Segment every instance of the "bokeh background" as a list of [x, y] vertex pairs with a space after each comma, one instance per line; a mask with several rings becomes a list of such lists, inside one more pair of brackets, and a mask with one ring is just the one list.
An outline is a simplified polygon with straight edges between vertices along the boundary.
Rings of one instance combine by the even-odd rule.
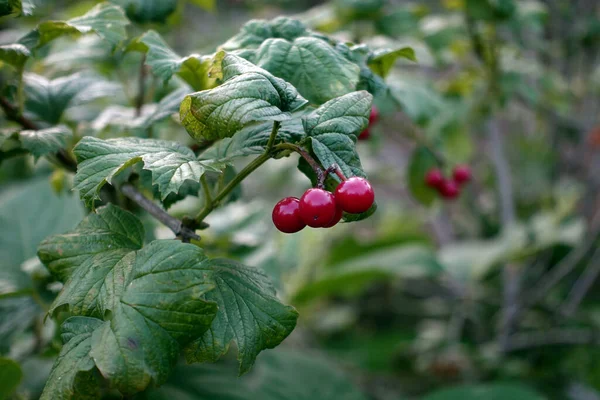
[[[270, 220], [271, 207], [283, 196], [300, 196], [311, 183], [296, 169], [297, 157], [270, 161], [246, 181], [231, 203], [208, 218], [211, 228], [203, 232], [202, 245], [209, 256], [225, 255], [264, 269], [276, 283], [279, 296], [301, 312], [297, 329], [279, 348], [261, 353], [253, 371], [239, 380], [236, 376], [234, 354], [214, 365], [181, 366], [167, 385], [139, 396], [151, 399], [370, 399], [383, 400], [558, 399], [585, 400], [600, 399], [600, 251], [598, 247], [600, 231], [600, 4], [595, 0], [471, 0], [414, 1], [384, 0], [235, 0], [226, 1], [174, 1], [175, 9], [164, 21], [152, 22], [142, 13], [129, 15], [140, 21], [129, 28], [134, 37], [151, 28], [157, 30], [179, 55], [212, 53], [250, 19], [288, 15], [338, 39], [365, 43], [374, 48], [412, 46], [418, 61], [397, 60], [386, 80], [391, 92], [374, 100], [382, 116], [357, 148], [376, 193], [379, 209], [370, 219], [325, 230], [307, 229], [293, 236], [277, 233]], [[13, 399], [37, 399], [61, 345], [53, 321], [44, 318], [44, 309], [60, 289], [34, 255], [38, 243], [49, 234], [66, 231], [78, 223], [86, 211], [72, 192], [72, 176], [43, 161], [24, 156], [2, 161], [0, 171], [0, 354], [18, 361], [24, 373]], [[27, 69], [50, 78], [92, 73], [110, 82], [95, 90], [112, 90], [111, 97], [70, 106], [62, 119], [82, 135], [108, 137], [143, 134], [114, 118], [98, 118], [107, 106], [128, 106], [136, 96], [139, 53], [116, 54], [95, 35], [57, 39]], [[84, 13], [95, 1], [41, 1], [34, 16], [17, 19], [0, 19], [0, 44], [12, 43], [44, 19], [67, 19]], [[474, 178], [455, 201], [442, 201], [422, 183], [432, 158], [430, 148], [452, 165], [469, 164]], [[193, 144], [192, 140], [176, 121], [168, 120], [153, 128], [153, 136]], [[178, 83], [166, 85], [148, 73], [146, 96], [157, 102]], [[193, 197], [170, 207], [171, 214], [183, 216], [201, 207], [201, 199]], [[140, 211], [150, 237], [167, 238], [173, 235]], [[4, 296], [14, 283], [15, 267], [19, 277], [34, 288], [13, 296]], [[10, 90], [10, 72], [0, 68], [2, 90]], [[496, 54], [497, 69], [489, 69], [486, 51]], [[0, 115], [0, 129], [11, 127]], [[0, 380], [20, 379], [0, 374]]]

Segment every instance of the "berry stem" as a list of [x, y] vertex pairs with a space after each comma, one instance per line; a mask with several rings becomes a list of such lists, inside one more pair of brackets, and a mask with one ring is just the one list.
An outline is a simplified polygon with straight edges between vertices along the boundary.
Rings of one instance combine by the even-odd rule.
[[[229, 195], [235, 188], [239, 184], [248, 176], [272, 157], [272, 152], [274, 148], [274, 143], [281, 124], [280, 122], [275, 121], [268, 141], [264, 153], [262, 154], [251, 162], [234, 177], [226, 186], [221, 189], [211, 201], [206, 201], [204, 207], [195, 218], [196, 224], [201, 224], [206, 217], [219, 205], [221, 201]], [[203, 181], [203, 187], [207, 187]]]
[[334, 173], [339, 177], [341, 181], [346, 181], [347, 179], [346, 177], [341, 170], [341, 169], [337, 164], [333, 164], [325, 170], [321, 176], [319, 176], [318, 186], [319, 188], [323, 188], [326, 180], [329, 174]]
[[322, 181], [324, 182], [326, 176], [326, 172], [321, 166], [305, 149], [300, 146], [294, 144], [288, 143], [282, 143], [275, 146], [275, 149], [280, 150], [291, 150], [296, 152], [302, 156], [307, 162], [311, 167], [317, 176], [317, 181], [319, 188]]

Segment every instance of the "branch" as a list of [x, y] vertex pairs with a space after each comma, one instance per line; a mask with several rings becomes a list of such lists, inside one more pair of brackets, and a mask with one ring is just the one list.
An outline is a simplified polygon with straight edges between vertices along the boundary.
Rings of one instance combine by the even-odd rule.
[[575, 283], [571, 290], [565, 303], [561, 308], [562, 314], [566, 316], [572, 316], [583, 299], [597, 278], [600, 273], [600, 249], [597, 249], [590, 259], [592, 260], [579, 279]]
[[[19, 113], [18, 109], [14, 106], [4, 97], [0, 97], [0, 108], [2, 108], [7, 118], [8, 119], [17, 123], [27, 130], [39, 130], [40, 128], [35, 123]], [[60, 149], [56, 154], [56, 158], [64, 168], [72, 172], [77, 172], [77, 163], [69, 153], [64, 149]]]
[[600, 344], [600, 337], [597, 336], [592, 329], [580, 328], [555, 328], [557, 329], [543, 330], [539, 331], [515, 334], [509, 337], [509, 344], [504, 351], [513, 351], [553, 345], [570, 345], [593, 344]]
[[200, 240], [200, 236], [196, 234], [193, 230], [183, 225], [183, 223], [178, 219], [170, 215], [152, 201], [144, 196], [135, 186], [130, 183], [125, 183], [120, 188], [121, 192], [128, 198], [133, 201], [166, 226], [172, 230], [177, 237], [181, 237], [183, 242], [188, 242], [192, 239], [196, 240]]

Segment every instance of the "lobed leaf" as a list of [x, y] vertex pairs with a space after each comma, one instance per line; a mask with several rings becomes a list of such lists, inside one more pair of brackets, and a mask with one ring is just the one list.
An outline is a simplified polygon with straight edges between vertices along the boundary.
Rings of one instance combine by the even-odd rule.
[[51, 154], [67, 147], [68, 140], [72, 138], [72, 132], [67, 126], [59, 126], [40, 130], [27, 130], [19, 132], [19, 137], [22, 147], [30, 151], [34, 156], [37, 159], [45, 155]]
[[[110, 204], [98, 209], [96, 214], [90, 214], [72, 231], [66, 234], [50, 236], [39, 245], [38, 256], [53, 274], [66, 281], [63, 289], [50, 307], [49, 313], [53, 314], [58, 308], [68, 305], [73, 314], [102, 317], [113, 295], [115, 282], [124, 279], [117, 273], [132, 263], [130, 254], [143, 246], [144, 229], [139, 219], [129, 212]], [[120, 269], [115, 268], [119, 263], [123, 264]]]
[[275, 77], [268, 72], [233, 54], [218, 53], [216, 57], [218, 74], [222, 76], [224, 83], [216, 88], [195, 93], [186, 97], [181, 105], [180, 113], [182, 123], [190, 135], [197, 140], [212, 140], [232, 136], [250, 123], [264, 121], [282, 121], [290, 118], [290, 113], [305, 105], [307, 101], [301, 97], [293, 86], [281, 79]]
[[309, 33], [306, 27], [301, 21], [285, 17], [278, 17], [271, 21], [263, 20], [252, 20], [248, 22], [243, 26], [238, 34], [221, 46], [222, 49], [228, 51], [251, 48], [255, 48], [259, 46], [266, 40], [270, 38], [281, 38], [287, 40], [293, 40], [301, 36], [309, 35]]
[[176, 142], [150, 139], [130, 138], [123, 138], [103, 140], [92, 137], [84, 137], [74, 149], [78, 164], [78, 169], [75, 179], [75, 189], [79, 190], [82, 198], [89, 207], [93, 206], [94, 200], [98, 198], [98, 192], [105, 183], [111, 183], [114, 176], [129, 166], [141, 161], [143, 162], [143, 168], [152, 172], [152, 183], [157, 185], [163, 200], [171, 193], [177, 193], [182, 185], [187, 180], [198, 181], [208, 166], [198, 160], [191, 149]]
[[276, 297], [275, 291], [268, 279], [263, 273], [230, 260], [216, 259], [209, 262], [213, 270], [216, 289], [206, 294], [206, 300], [217, 302], [218, 312], [210, 328], [202, 337], [191, 344], [186, 350], [187, 362], [214, 362], [227, 352], [230, 342], [235, 340], [238, 350], [238, 357], [240, 364], [240, 374], [247, 372], [253, 365], [257, 355], [263, 350], [276, 347], [288, 336], [295, 327], [298, 314], [295, 308], [281, 304]]
[[61, 400], [98, 398], [100, 394], [98, 382], [93, 374], [95, 367], [94, 361], [90, 355], [92, 332], [103, 323], [100, 319], [85, 317], [71, 317], [65, 321], [61, 327], [63, 340], [65, 344], [62, 349], [52, 368], [40, 400]]

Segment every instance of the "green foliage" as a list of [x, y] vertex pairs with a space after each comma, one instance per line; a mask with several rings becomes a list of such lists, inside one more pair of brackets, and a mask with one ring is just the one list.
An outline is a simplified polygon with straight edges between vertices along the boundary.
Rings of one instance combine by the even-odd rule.
[[219, 69], [222, 73], [223, 84], [213, 89], [196, 93], [185, 98], [181, 105], [181, 120], [190, 135], [197, 140], [212, 140], [233, 136], [247, 124], [260, 121], [283, 121], [290, 118], [290, 112], [294, 111], [306, 104], [306, 100], [301, 97], [293, 86], [235, 55], [222, 53], [217, 55], [216, 63], [220, 63]]
[[19, 43], [32, 50], [39, 48], [63, 35], [84, 34], [91, 32], [95, 33], [112, 45], [115, 46], [126, 37], [126, 32], [125, 28], [129, 23], [122, 9], [107, 3], [100, 3], [82, 16], [65, 21], [48, 21], [40, 23], [35, 29], [19, 40]]
[[530, 389], [517, 384], [506, 384], [499, 383], [488, 385], [467, 385], [460, 387], [440, 390], [424, 397], [424, 400], [473, 400], [483, 398], [493, 400], [511, 399], [518, 400], [541, 400], [545, 398]]
[[432, 168], [438, 167], [437, 161], [433, 154], [431, 154], [430, 150], [424, 147], [419, 147], [412, 154], [407, 171], [408, 186], [413, 197], [417, 200], [425, 205], [431, 205], [437, 197], [437, 194], [435, 190], [427, 186], [424, 178], [427, 172]]
[[12, 360], [7, 358], [0, 358], [0, 399], [4, 399], [9, 397], [15, 390], [19, 384], [22, 378], [22, 372], [19, 364]]
[[79, 190], [82, 198], [88, 206], [92, 206], [95, 200], [99, 198], [98, 194], [104, 183], [112, 183], [114, 177], [126, 168], [139, 162], [143, 162], [143, 168], [152, 172], [152, 184], [157, 184], [162, 200], [172, 193], [177, 193], [186, 180], [199, 181], [208, 166], [197, 160], [192, 150], [178, 143], [165, 141], [133, 138], [127, 138], [103, 140], [91, 137], [86, 137], [80, 141], [74, 150], [79, 166], [75, 181], [75, 188]]
[[31, 53], [26, 47], [20, 44], [12, 44], [0, 46], [0, 62], [5, 63], [12, 66], [18, 70], [22, 70], [28, 58], [30, 57]]
[[45, 155], [55, 153], [64, 148], [67, 147], [68, 140], [72, 138], [72, 133], [69, 128], [62, 126], [57, 126], [57, 127], [34, 131], [20, 131], [19, 138], [22, 144], [22, 147], [26, 149], [37, 159]]

